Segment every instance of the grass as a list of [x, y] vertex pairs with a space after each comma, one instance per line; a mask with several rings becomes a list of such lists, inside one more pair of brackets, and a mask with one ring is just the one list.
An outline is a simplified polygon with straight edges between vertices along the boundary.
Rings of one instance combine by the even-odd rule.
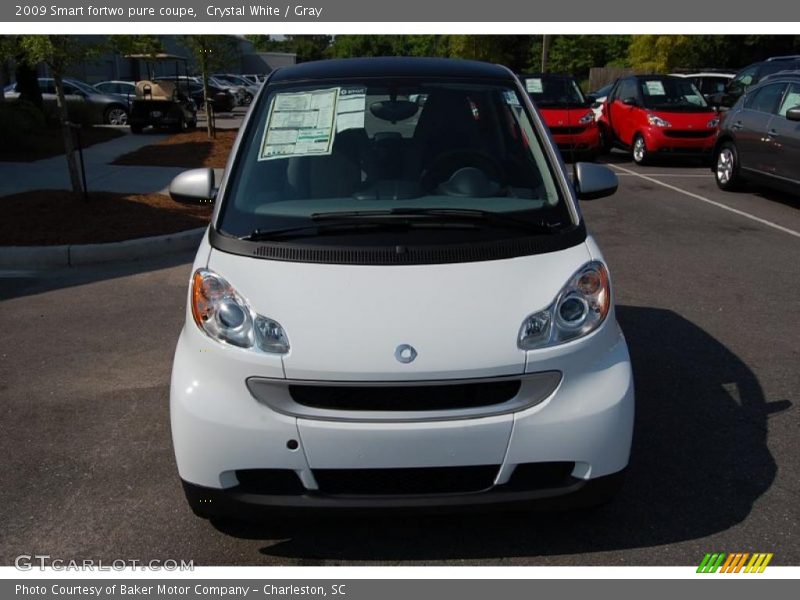
[[187, 205], [176, 203], [169, 197], [158, 193], [144, 194], [126, 194], [103, 192], [91, 193], [88, 200], [67, 191], [53, 190], [37, 190], [0, 197], [0, 210], [4, 214], [0, 224], [0, 245], [50, 245], [112, 242], [178, 232], [207, 225], [212, 211], [212, 205]]
[[146, 146], [117, 158], [112, 164], [130, 166], [163, 166], [189, 168], [224, 168], [237, 134], [237, 130], [218, 130], [215, 139], [209, 139], [204, 128], [192, 131], [173, 135], [152, 145]]
[[[60, 129], [44, 129], [26, 134], [8, 143], [0, 145], [0, 161], [9, 162], [31, 162], [65, 154], [64, 153], [63, 141]], [[126, 133], [117, 129], [104, 127], [88, 127], [80, 130], [82, 146], [86, 148], [95, 144], [102, 143], [122, 136]]]

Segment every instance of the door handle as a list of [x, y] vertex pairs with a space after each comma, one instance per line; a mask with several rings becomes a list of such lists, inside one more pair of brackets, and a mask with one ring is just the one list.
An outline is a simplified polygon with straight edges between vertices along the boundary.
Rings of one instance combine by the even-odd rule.
[[767, 137], [770, 138], [775, 138], [779, 136], [778, 132], [774, 129], [770, 129], [767, 134]]
[[732, 124], [731, 129], [736, 130], [738, 130], [742, 128], [742, 121], [737, 121]]

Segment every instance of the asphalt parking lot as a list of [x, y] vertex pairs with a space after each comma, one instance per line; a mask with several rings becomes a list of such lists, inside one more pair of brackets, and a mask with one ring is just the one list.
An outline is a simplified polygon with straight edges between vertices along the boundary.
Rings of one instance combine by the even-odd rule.
[[395, 516], [366, 520], [282, 520], [270, 525], [211, 523], [193, 517], [183, 498], [173, 459], [169, 432], [168, 385], [172, 351], [182, 323], [191, 255], [151, 262], [50, 273], [4, 273], [0, 281], [0, 415], [0, 564], [11, 564], [18, 554], [42, 553], [65, 559], [183, 559], [208, 564], [673, 565], [697, 565], [705, 552], [773, 552], [773, 565], [800, 565], [800, 344], [800, 303], [796, 286], [800, 276], [800, 199], [769, 192], [722, 193], [708, 169], [688, 162], [639, 168], [617, 153], [608, 159], [621, 178], [616, 196], [583, 204], [584, 213], [610, 264], [615, 280], [619, 319], [629, 341], [636, 381], [637, 412], [632, 464], [623, 493], [609, 506], [587, 512], [547, 514], [526, 513], [458, 516]]

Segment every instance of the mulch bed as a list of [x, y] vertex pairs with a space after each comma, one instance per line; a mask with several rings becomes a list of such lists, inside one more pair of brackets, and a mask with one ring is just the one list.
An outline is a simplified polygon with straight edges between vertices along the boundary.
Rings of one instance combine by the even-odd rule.
[[112, 164], [131, 166], [162, 166], [192, 168], [208, 167], [213, 168], [224, 168], [237, 134], [237, 130], [217, 130], [215, 139], [209, 139], [205, 128], [173, 135], [155, 144], [146, 146], [117, 158]]
[[[0, 161], [7, 162], [31, 162], [64, 154], [62, 135], [60, 129], [49, 129], [28, 133], [21, 139], [12, 144], [0, 144]], [[80, 135], [83, 148], [108, 141], [125, 135], [124, 131], [103, 127], [81, 128]]]
[[103, 192], [92, 192], [88, 200], [66, 191], [50, 190], [38, 190], [0, 197], [0, 209], [4, 217], [0, 221], [0, 245], [50, 245], [112, 242], [178, 232], [207, 225], [213, 209], [212, 205], [187, 205], [176, 203], [167, 196], [156, 193], [140, 195]]

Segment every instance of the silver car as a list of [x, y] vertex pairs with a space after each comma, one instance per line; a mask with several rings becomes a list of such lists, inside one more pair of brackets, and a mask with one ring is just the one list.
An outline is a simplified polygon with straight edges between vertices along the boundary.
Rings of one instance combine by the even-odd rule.
[[[70, 110], [74, 112], [83, 112], [90, 123], [95, 124], [126, 125], [128, 120], [129, 103], [126, 97], [115, 94], [102, 93], [86, 83], [70, 78], [63, 79], [65, 99]], [[53, 78], [39, 78], [38, 82], [42, 94], [42, 98], [45, 108], [49, 110], [55, 110], [56, 104], [56, 94]], [[16, 99], [20, 96], [15, 83], [6, 88], [4, 95], [6, 99]]]

